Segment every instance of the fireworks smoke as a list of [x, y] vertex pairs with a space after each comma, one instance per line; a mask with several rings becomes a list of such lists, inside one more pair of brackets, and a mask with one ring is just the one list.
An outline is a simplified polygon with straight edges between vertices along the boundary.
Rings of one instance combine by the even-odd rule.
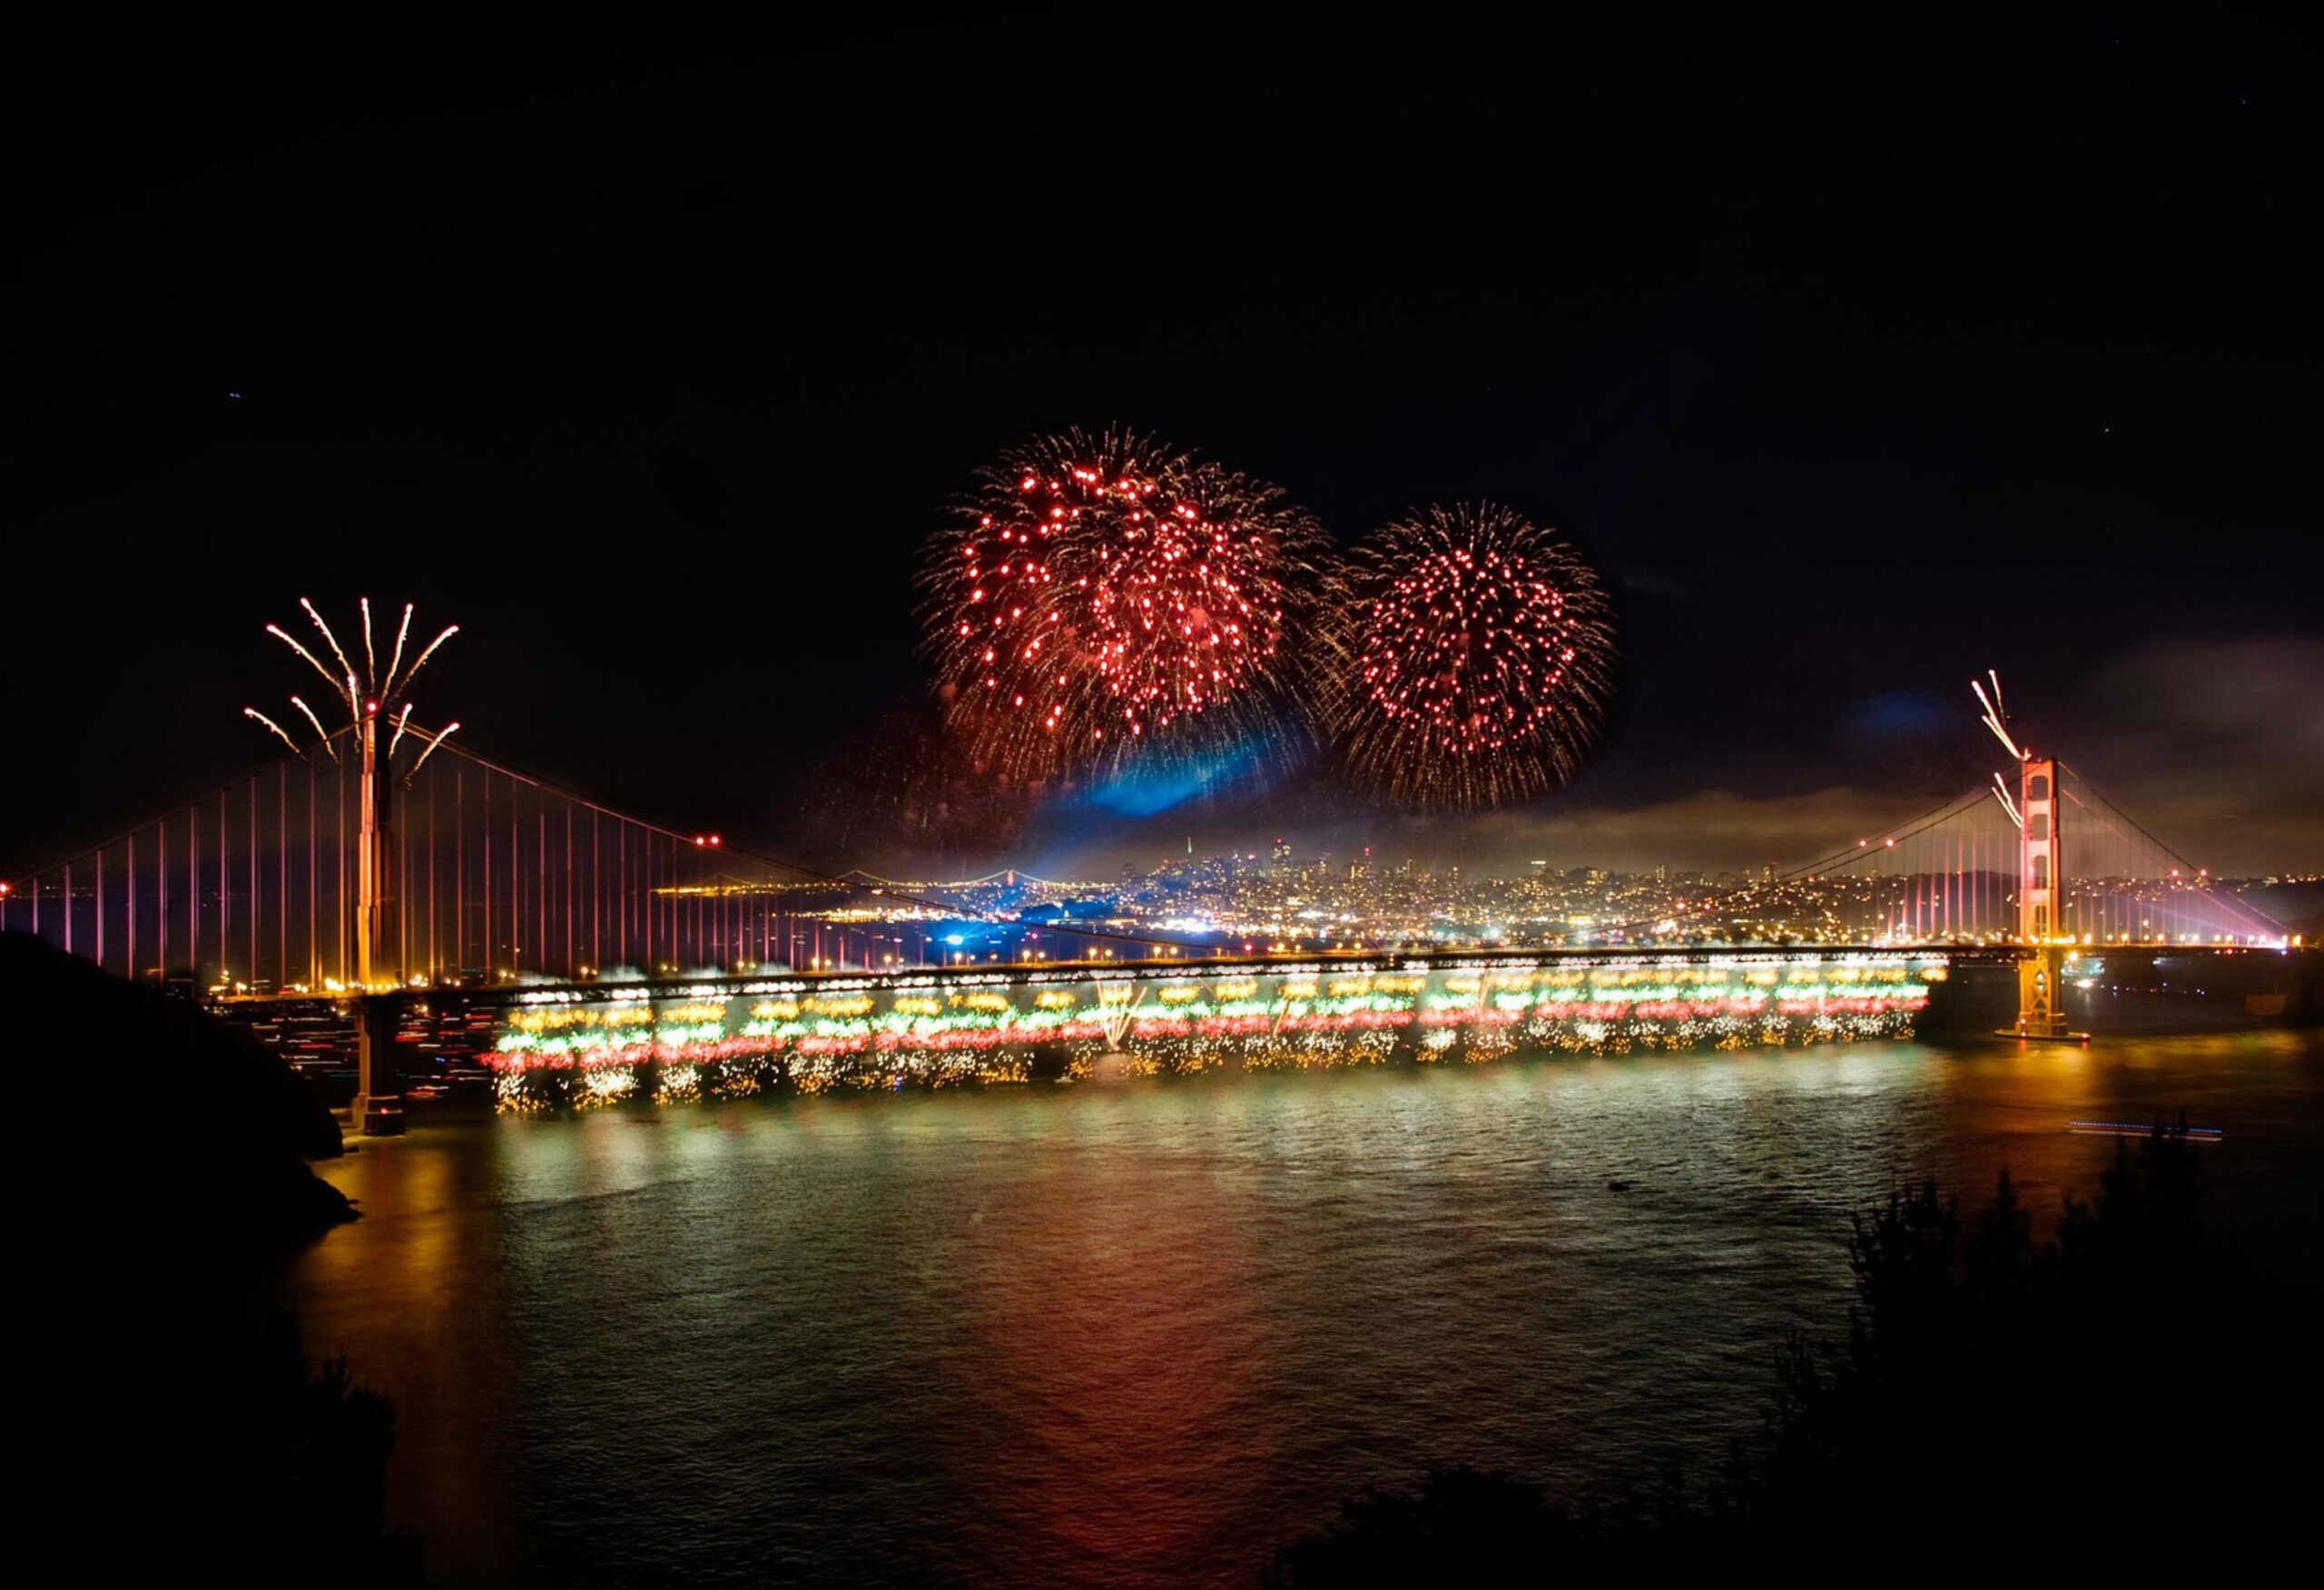
[[1326, 646], [1335, 676], [1324, 690], [1325, 712], [1348, 780], [1379, 799], [1432, 810], [1466, 811], [1525, 800], [1570, 781], [1598, 733], [1611, 685], [1613, 628], [1611, 606], [1597, 574], [1565, 539], [1497, 505], [1433, 506], [1385, 527], [1355, 551], [1332, 611]]

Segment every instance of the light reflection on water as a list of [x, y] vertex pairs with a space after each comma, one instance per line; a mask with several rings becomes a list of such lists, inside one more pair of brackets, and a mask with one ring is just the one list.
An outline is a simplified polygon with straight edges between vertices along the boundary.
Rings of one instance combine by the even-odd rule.
[[2063, 1132], [2073, 1118], [2142, 1119], [2177, 1104], [2229, 1136], [2209, 1157], [2222, 1218], [2280, 1244], [2288, 1271], [2324, 1258], [2304, 1171], [2324, 1142], [2318, 1036], [2282, 1033], [2108, 1041], [2086, 1050], [1889, 1044], [1753, 1055], [1504, 1062], [1492, 1066], [738, 1104], [425, 1130], [329, 1169], [367, 1214], [313, 1250], [290, 1281], [313, 1351], [341, 1350], [398, 1408], [390, 1512], [428, 1534], [430, 1565], [447, 1584], [763, 1581], [1250, 1584], [1273, 1545], [1324, 1519], [1345, 1492], [1451, 1461], [1504, 1467], [1568, 1488], [1652, 1470], [1675, 1450], [1699, 1474], [1756, 1421], [1783, 1329], [1837, 1330], [1846, 1300], [1846, 1217], [1901, 1179], [1933, 1174], [1981, 1192], [2006, 1163], [2038, 1212], [2094, 1183], [2115, 1143]]

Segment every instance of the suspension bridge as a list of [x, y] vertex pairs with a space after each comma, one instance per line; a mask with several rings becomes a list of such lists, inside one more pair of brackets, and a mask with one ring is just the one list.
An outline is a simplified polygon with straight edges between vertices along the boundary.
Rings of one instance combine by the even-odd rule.
[[478, 1054], [510, 1107], [643, 1090], [668, 1094], [770, 1085], [884, 1085], [1073, 1074], [1108, 1065], [1169, 1069], [1495, 1053], [1505, 1047], [1733, 1046], [1899, 1031], [1954, 966], [1983, 958], [2019, 965], [2018, 1037], [2070, 1038], [2062, 996], [2067, 956], [2093, 947], [2238, 948], [2285, 943], [2283, 929], [2140, 826], [2063, 762], [2010, 746], [2018, 774], [1781, 873], [1716, 891], [1660, 920], [1616, 925], [1600, 947], [1453, 951], [1380, 945], [1233, 957], [1167, 933], [1046, 921], [1049, 948], [969, 967], [927, 928], [932, 917], [971, 915], [942, 888], [801, 869], [706, 834], [643, 820], [507, 767], [387, 712], [349, 669], [349, 726], [132, 830], [0, 884], [0, 930], [26, 931], [131, 979], [175, 985], [280, 1037], [286, 1021], [341, 1027], [356, 1055], [356, 1115], [369, 1131], [398, 1129], [403, 1056]]

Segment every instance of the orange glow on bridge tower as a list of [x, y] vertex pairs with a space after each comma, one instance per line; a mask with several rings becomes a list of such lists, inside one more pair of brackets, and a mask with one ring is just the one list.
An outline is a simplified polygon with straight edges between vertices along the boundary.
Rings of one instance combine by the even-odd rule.
[[401, 1083], [394, 1042], [405, 976], [397, 899], [392, 815], [393, 777], [379, 741], [381, 703], [375, 698], [363, 699], [356, 733], [359, 736], [359, 842], [356, 857], [357, 898], [354, 924], [357, 976], [358, 1090], [350, 1108], [353, 1121], [365, 1135], [396, 1134], [403, 1129]]
[[2022, 820], [2020, 892], [2020, 932], [2029, 953], [2019, 967], [2020, 1000], [2017, 1031], [2022, 1037], [2055, 1039], [2071, 1038], [2063, 1006], [2062, 990], [2065, 944], [2061, 908], [2065, 884], [2061, 829], [2060, 766], [2054, 759], [2028, 757], [2021, 762], [2019, 810]]

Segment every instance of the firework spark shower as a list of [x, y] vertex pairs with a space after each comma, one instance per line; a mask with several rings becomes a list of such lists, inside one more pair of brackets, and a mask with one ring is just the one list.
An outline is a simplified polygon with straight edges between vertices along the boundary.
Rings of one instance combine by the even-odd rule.
[[[299, 604], [321, 634], [344, 672], [336, 674], [305, 645], [278, 624], [269, 623], [265, 632], [281, 641], [332, 685], [334, 695], [347, 707], [350, 724], [358, 725], [405, 692], [434, 653], [460, 631], [458, 624], [446, 626], [419, 654], [407, 672], [400, 667], [415, 606], [406, 603], [386, 673], [379, 672], [370, 605], [366, 596], [359, 604], [365, 664], [359, 675], [327, 622], [309, 599], [301, 597]], [[428, 742], [419, 761], [424, 762], [439, 743], [460, 727], [455, 722], [434, 733], [409, 723], [411, 702], [406, 698], [389, 718], [395, 728], [389, 748], [390, 755], [408, 730]], [[318, 743], [335, 761], [338, 757], [331, 732], [304, 699], [293, 694], [289, 699], [314, 729]], [[296, 740], [271, 717], [252, 707], [244, 707], [244, 717], [263, 726], [294, 751], [301, 751]]]
[[1149, 759], [1192, 761], [1247, 742], [1297, 743], [1305, 720], [1290, 642], [1311, 627], [1326, 541], [1318, 525], [1275, 487], [1131, 432], [1071, 430], [1016, 447], [980, 474], [976, 487], [932, 543], [921, 575], [928, 652], [949, 721], [977, 767], [1013, 779], [1039, 780], [1118, 769]]
[[1330, 608], [1326, 649], [1334, 662], [1323, 705], [1348, 780], [1372, 796], [1401, 805], [1457, 812], [1504, 805], [1539, 796], [1569, 781], [1596, 738], [1611, 686], [1614, 629], [1610, 604], [1594, 571], [1566, 539], [1502, 505], [1432, 506], [1384, 528], [1354, 551]]

